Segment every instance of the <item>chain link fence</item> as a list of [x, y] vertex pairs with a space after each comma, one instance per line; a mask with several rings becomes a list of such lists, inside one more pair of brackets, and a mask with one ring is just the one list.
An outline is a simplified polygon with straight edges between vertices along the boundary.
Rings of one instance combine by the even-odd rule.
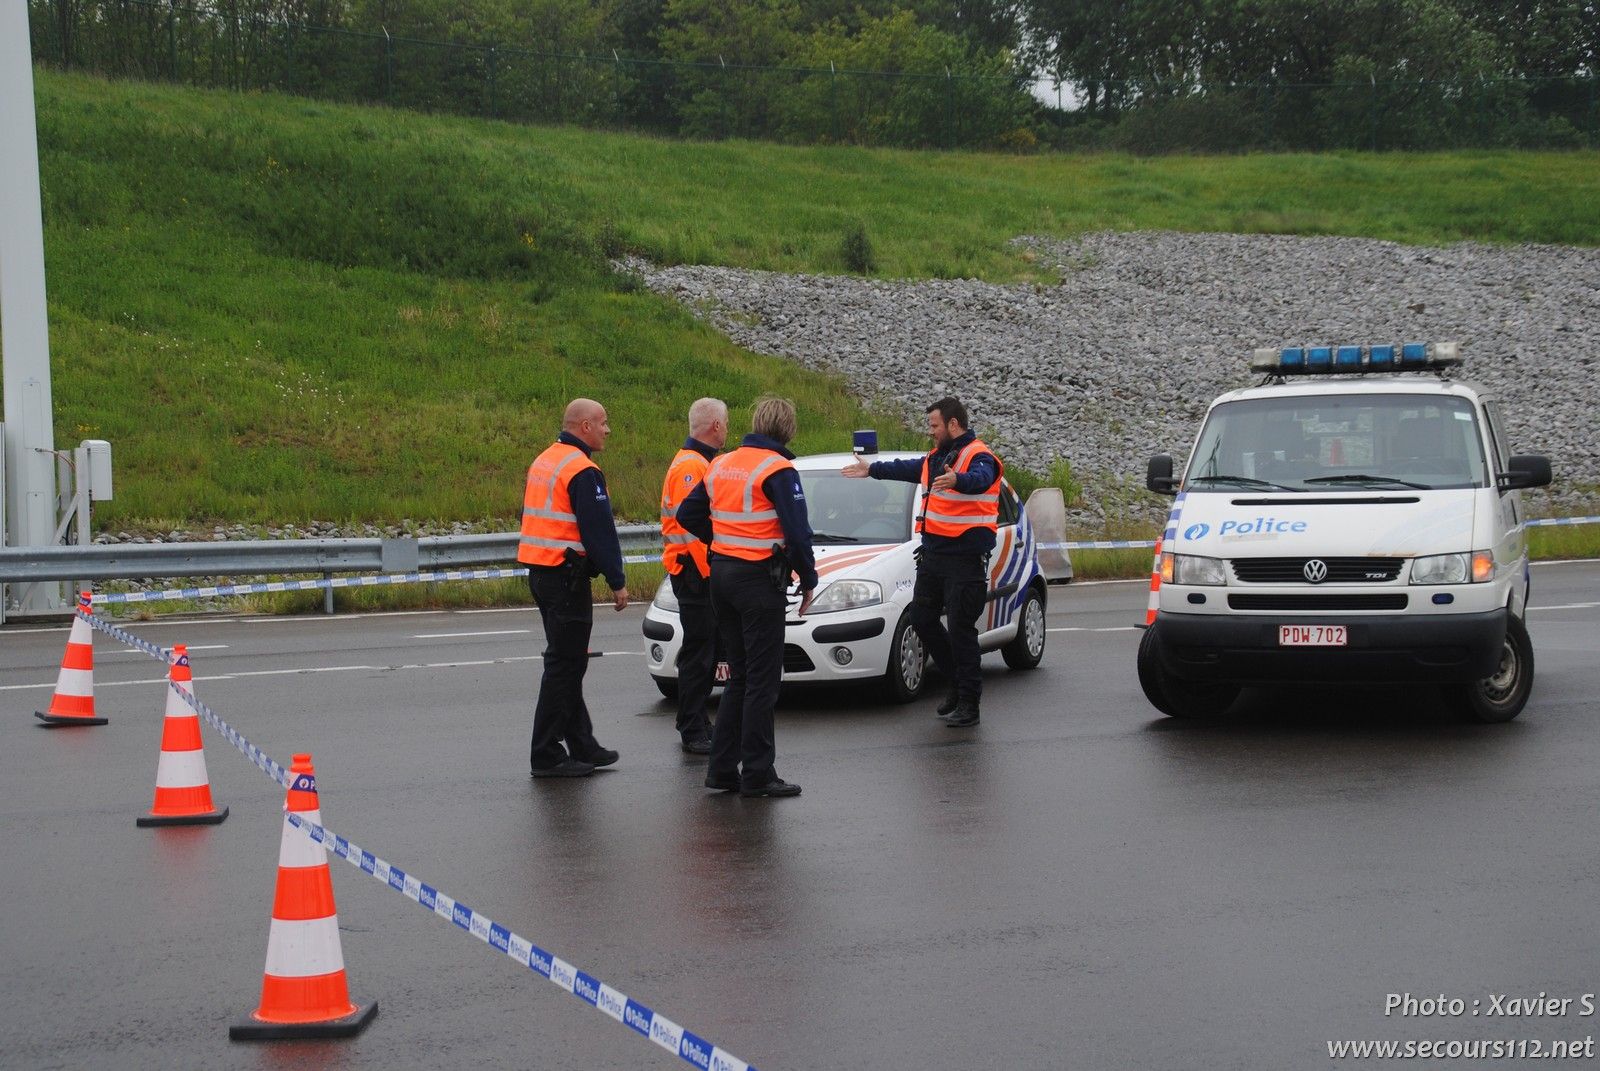
[[527, 122], [636, 130], [668, 136], [765, 139], [792, 143], [1027, 150], [1107, 148], [1141, 152], [1367, 149], [1376, 151], [1472, 148], [1576, 148], [1600, 146], [1600, 110], [1595, 77], [1307, 84], [1260, 83], [1145, 90], [1134, 104], [1111, 111], [1080, 108], [1064, 93], [1057, 108], [1034, 96], [1032, 72], [898, 72], [686, 62], [540, 50], [503, 43], [420, 40], [387, 32], [271, 19], [240, 6], [202, 7], [155, 0], [29, 0], [35, 60], [63, 69], [216, 88], [278, 91], [325, 99]]

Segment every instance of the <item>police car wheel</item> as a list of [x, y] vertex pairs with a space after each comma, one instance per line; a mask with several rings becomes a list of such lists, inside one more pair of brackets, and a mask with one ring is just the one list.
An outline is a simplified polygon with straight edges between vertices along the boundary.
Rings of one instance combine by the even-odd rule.
[[674, 678], [651, 677], [662, 696], [668, 700], [677, 701], [679, 694], [678, 681]]
[[1040, 664], [1044, 651], [1046, 635], [1045, 602], [1039, 588], [1035, 586], [1030, 588], [1019, 614], [1017, 635], [1001, 649], [1002, 657], [1009, 668], [1016, 670], [1027, 670], [1035, 668]]
[[917, 698], [922, 692], [926, 668], [926, 653], [920, 638], [912, 627], [908, 613], [902, 613], [893, 633], [886, 673], [881, 679], [881, 690], [886, 699], [894, 703], [907, 703]]
[[1166, 674], [1159, 663], [1158, 642], [1154, 626], [1144, 629], [1137, 656], [1137, 667], [1139, 683], [1147, 699], [1158, 711], [1169, 716], [1175, 716], [1168, 704], [1161, 683]]
[[1530, 696], [1534, 673], [1534, 655], [1524, 622], [1512, 616], [1508, 621], [1500, 662], [1495, 672], [1482, 680], [1457, 688], [1455, 697], [1462, 712], [1469, 720], [1482, 723], [1497, 723], [1510, 721], [1519, 715]]

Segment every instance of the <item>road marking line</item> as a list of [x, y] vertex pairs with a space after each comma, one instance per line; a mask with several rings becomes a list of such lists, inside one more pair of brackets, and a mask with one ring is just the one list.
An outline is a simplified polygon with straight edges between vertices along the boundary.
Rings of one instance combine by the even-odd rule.
[[1139, 626], [1120, 626], [1118, 627], [1063, 627], [1047, 628], [1046, 632], [1094, 632], [1098, 633], [1132, 631], [1137, 631]]
[[452, 612], [463, 615], [480, 614], [524, 613], [533, 611], [534, 607], [520, 606], [514, 607], [481, 608], [475, 609], [462, 609]]
[[419, 639], [450, 639], [493, 636], [520, 635], [530, 634], [531, 629], [511, 629], [507, 630], [497, 630], [443, 633], [423, 634], [414, 634], [412, 638]]
[[317, 622], [338, 622], [361, 621], [371, 618], [405, 616], [440, 615], [450, 612], [439, 610], [424, 610], [420, 611], [396, 611], [353, 613], [330, 615], [319, 614], [313, 615], [264, 616], [258, 617], [239, 618], [243, 623], [251, 624], [312, 621]]
[[1600, 602], [1583, 602], [1581, 603], [1563, 604], [1547, 606], [1532, 606], [1528, 609], [1534, 611], [1555, 610], [1586, 609], [1591, 608], [1600, 607]]

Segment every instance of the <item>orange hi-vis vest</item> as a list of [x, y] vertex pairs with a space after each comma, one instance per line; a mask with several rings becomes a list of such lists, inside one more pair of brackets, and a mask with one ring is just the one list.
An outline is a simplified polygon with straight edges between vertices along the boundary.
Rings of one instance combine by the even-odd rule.
[[[983, 492], [970, 494], [949, 490], [931, 490], [929, 465], [937, 450], [930, 452], [922, 461], [921, 484], [930, 489], [924, 504], [924, 511], [917, 524], [917, 531], [956, 539], [972, 528], [985, 528], [992, 532], [997, 530], [1001, 465], [996, 455], [996, 480]], [[965, 474], [975, 457], [982, 453], [994, 453], [980, 440], [976, 439], [961, 451], [949, 471]]]
[[777, 513], [761, 486], [766, 478], [776, 472], [794, 468], [792, 463], [780, 454], [764, 449], [744, 446], [714, 459], [704, 478], [709, 498], [713, 535], [710, 549], [719, 554], [758, 562], [771, 557], [773, 545], [785, 546], [785, 539]]
[[518, 554], [518, 561], [532, 565], [557, 566], [564, 564], [566, 549], [583, 555], [584, 549], [569, 492], [570, 481], [582, 471], [599, 468], [581, 449], [558, 440], [538, 456], [528, 470]]
[[667, 471], [662, 490], [660, 521], [664, 547], [661, 561], [668, 575], [677, 575], [685, 566], [686, 561], [692, 563], [701, 577], [709, 577], [707, 546], [678, 522], [676, 512], [684, 499], [704, 478], [710, 463], [698, 450], [684, 448], [678, 452]]

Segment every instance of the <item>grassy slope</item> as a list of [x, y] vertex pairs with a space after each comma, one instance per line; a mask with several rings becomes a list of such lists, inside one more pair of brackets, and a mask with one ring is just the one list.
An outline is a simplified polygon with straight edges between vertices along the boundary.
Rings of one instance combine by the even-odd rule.
[[834, 447], [865, 417], [835, 382], [738, 349], [668, 301], [637, 291], [606, 272], [603, 253], [625, 247], [659, 259], [810, 271], [841, 270], [840, 238], [853, 220], [865, 221], [884, 275], [1028, 278], [1031, 268], [1004, 245], [1016, 233], [1131, 228], [1337, 233], [1431, 242], [1466, 238], [1600, 244], [1600, 154], [1183, 158], [1037, 157], [682, 143], [566, 129], [547, 129], [40, 73], [38, 89], [59, 442], [104, 436], [117, 447], [118, 499], [98, 512], [103, 522], [511, 517], [527, 460], [552, 434], [561, 403], [587, 393], [610, 405], [615, 433], [605, 461], [622, 512], [647, 518], [688, 401], [711, 392], [742, 406], [764, 390], [794, 396], [802, 406], [801, 451]]

